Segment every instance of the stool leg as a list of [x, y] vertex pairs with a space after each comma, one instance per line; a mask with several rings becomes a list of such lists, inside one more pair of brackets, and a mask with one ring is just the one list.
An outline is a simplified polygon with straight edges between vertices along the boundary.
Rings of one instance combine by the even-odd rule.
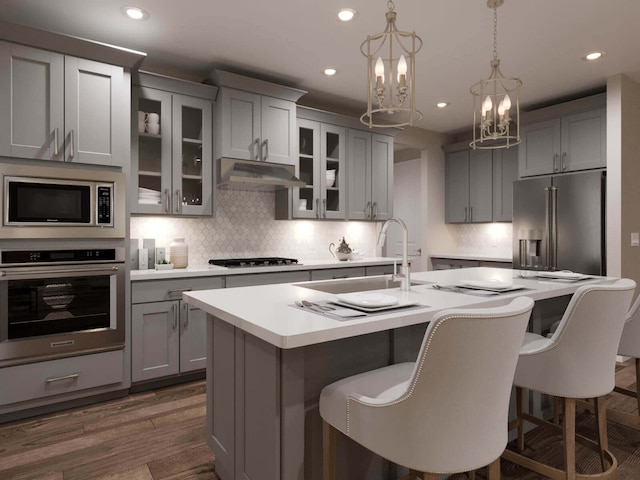
[[557, 397], [553, 397], [554, 411], [554, 424], [559, 425], [560, 425], [560, 419], [561, 407], [562, 403], [561, 398]]
[[576, 398], [564, 398], [564, 408], [563, 435], [565, 446], [565, 467], [567, 480], [574, 480], [576, 472], [575, 469], [575, 428]]
[[636, 377], [636, 395], [638, 410], [638, 414], [640, 417], [640, 359], [636, 357], [635, 361]]
[[495, 461], [488, 465], [487, 470], [487, 480], [500, 480], [501, 476], [500, 463], [500, 457], [495, 460]]
[[476, 480], [476, 471], [474, 470], [468, 472], [468, 476], [470, 480]]
[[336, 476], [336, 453], [337, 431], [332, 425], [323, 420], [323, 480], [335, 480]]
[[607, 467], [605, 460], [604, 450], [608, 450], [607, 424], [606, 421], [606, 397], [599, 397], [594, 400], [595, 410], [597, 419], [598, 435], [598, 443], [600, 451], [600, 458], [603, 471], [605, 471]]
[[524, 405], [524, 389], [521, 387], [516, 387], [516, 410], [518, 422], [518, 447], [520, 451], [524, 450], [524, 423], [522, 417]]

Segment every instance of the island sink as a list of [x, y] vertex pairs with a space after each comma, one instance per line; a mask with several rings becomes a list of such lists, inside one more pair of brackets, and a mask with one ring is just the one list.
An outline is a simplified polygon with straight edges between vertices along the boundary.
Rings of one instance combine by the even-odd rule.
[[[359, 277], [346, 279], [319, 281], [301, 284], [294, 284], [297, 286], [311, 289], [333, 294], [337, 294], [387, 289], [400, 288], [401, 284], [401, 279], [395, 280], [390, 276], [374, 276], [370, 277]], [[411, 286], [425, 284], [431, 282], [417, 281], [411, 281]]]

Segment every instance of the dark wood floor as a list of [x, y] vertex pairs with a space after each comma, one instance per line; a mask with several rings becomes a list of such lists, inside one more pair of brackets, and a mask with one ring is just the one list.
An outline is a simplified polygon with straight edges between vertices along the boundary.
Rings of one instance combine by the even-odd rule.
[[[0, 425], [0, 480], [32, 479], [45, 480], [159, 480], [172, 479], [219, 480], [213, 470], [214, 457], [205, 442], [205, 385], [203, 380], [131, 395], [121, 399]], [[610, 445], [619, 462], [618, 480], [640, 479], [640, 431], [609, 422]], [[528, 448], [539, 455], [557, 457], [556, 442], [550, 441], [548, 437], [533, 430], [527, 437]], [[503, 478], [534, 480], [543, 478], [502, 461]], [[630, 363], [618, 365], [617, 384], [626, 387], [634, 385], [634, 375]], [[613, 393], [610, 403], [631, 412], [637, 411], [634, 401]], [[580, 428], [588, 432], [594, 428], [593, 415], [583, 414], [578, 421]], [[588, 463], [598, 464], [596, 460], [587, 459]], [[466, 478], [460, 474], [451, 479]], [[483, 478], [483, 471], [478, 471], [478, 477]]]

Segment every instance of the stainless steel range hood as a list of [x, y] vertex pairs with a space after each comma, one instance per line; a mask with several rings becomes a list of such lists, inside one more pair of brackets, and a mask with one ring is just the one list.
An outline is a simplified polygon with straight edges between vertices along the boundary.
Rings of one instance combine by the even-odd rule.
[[245, 160], [223, 157], [218, 160], [217, 165], [217, 169], [218, 187], [229, 189], [251, 190], [272, 191], [281, 188], [306, 186], [304, 182], [298, 179], [295, 175], [295, 166], [288, 164], [282, 164], [249, 160]]

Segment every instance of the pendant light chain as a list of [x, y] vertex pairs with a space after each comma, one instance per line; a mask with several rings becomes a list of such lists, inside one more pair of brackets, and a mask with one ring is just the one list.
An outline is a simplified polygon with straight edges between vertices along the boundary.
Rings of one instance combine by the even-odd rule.
[[494, 26], [493, 33], [493, 56], [494, 60], [498, 60], [497, 47], [497, 8], [494, 7], [494, 17], [493, 22]]

